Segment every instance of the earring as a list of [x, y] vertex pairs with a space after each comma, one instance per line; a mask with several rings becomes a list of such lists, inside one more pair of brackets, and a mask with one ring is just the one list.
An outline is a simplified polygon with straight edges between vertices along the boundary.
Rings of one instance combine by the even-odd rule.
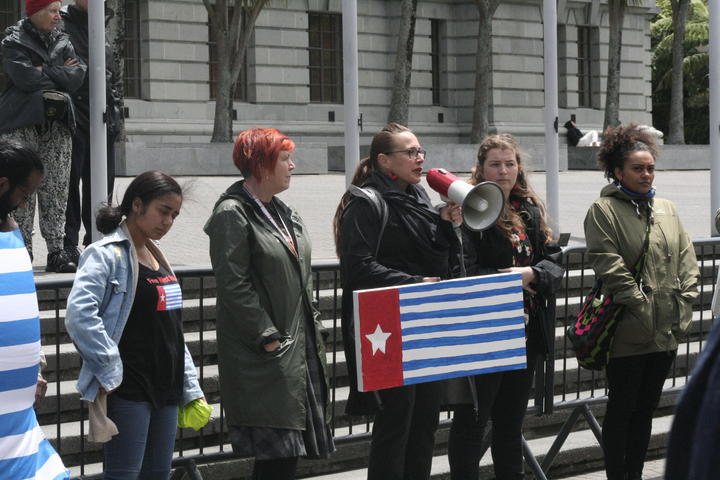
[[388, 175], [391, 180], [397, 180], [398, 176], [391, 172]]

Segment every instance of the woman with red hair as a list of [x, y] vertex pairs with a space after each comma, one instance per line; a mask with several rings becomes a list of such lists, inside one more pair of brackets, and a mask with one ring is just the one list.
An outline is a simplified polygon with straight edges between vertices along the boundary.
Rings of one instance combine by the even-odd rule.
[[328, 395], [324, 343], [319, 316], [312, 303], [311, 247], [307, 231], [299, 215], [274, 195], [288, 189], [295, 165], [291, 157], [296, 145], [286, 136], [273, 128], [257, 128], [240, 133], [235, 142], [232, 159], [245, 178], [231, 186], [221, 195], [204, 229], [210, 238], [210, 255], [217, 282], [217, 324], [220, 384], [233, 450], [242, 455], [255, 457], [253, 479], [294, 479], [298, 457], [325, 458], [334, 448], [327, 409]]

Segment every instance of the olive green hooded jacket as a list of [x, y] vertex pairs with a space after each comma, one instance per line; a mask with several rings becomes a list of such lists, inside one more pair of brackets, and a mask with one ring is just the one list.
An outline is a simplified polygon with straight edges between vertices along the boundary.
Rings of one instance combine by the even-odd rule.
[[[217, 326], [220, 385], [229, 424], [233, 426], [253, 426], [304, 430], [306, 426], [306, 328], [308, 324], [314, 325], [314, 337], [327, 384], [327, 372], [321, 324], [312, 303], [311, 248], [309, 235], [298, 214], [275, 197], [273, 205], [290, 218], [299, 253], [296, 257], [282, 236], [263, 219], [257, 205], [243, 194], [241, 181], [231, 186], [220, 198], [204, 228], [210, 239], [210, 256], [217, 283]], [[266, 352], [263, 347], [269, 336], [282, 336], [281, 348], [274, 352]]]
[[697, 287], [699, 271], [692, 241], [683, 228], [673, 202], [655, 197], [650, 203], [653, 213], [648, 254], [642, 271], [640, 285], [634, 281], [632, 269], [642, 254], [645, 235], [646, 221], [644, 201], [635, 202], [613, 183], [602, 188], [600, 199], [596, 200], [587, 213], [584, 223], [588, 257], [597, 277], [603, 280], [603, 293], [612, 295], [615, 302], [626, 305], [620, 316], [610, 356], [617, 357], [676, 350], [679, 342], [688, 328], [692, 318], [692, 303], [698, 295]]

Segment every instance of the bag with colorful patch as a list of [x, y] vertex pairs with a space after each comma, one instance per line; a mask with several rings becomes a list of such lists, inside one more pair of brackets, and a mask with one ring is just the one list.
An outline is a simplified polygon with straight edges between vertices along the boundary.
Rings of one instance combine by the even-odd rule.
[[[609, 360], [612, 343], [618, 324], [619, 316], [625, 306], [614, 302], [611, 296], [602, 294], [602, 280], [598, 279], [585, 299], [575, 322], [567, 328], [566, 333], [574, 351], [579, 365], [590, 370], [600, 370], [606, 366]], [[643, 251], [634, 268], [634, 278], [636, 282], [640, 282], [640, 277], [648, 250], [651, 220], [651, 215], [648, 215]]]

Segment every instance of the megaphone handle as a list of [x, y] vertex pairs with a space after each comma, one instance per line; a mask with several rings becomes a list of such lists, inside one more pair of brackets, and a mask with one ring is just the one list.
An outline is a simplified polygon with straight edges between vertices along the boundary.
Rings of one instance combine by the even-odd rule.
[[459, 245], [460, 246], [459, 253], [460, 273], [462, 278], [466, 277], [467, 275], [464, 259], [463, 235], [460, 226], [452, 226], [458, 239]]

